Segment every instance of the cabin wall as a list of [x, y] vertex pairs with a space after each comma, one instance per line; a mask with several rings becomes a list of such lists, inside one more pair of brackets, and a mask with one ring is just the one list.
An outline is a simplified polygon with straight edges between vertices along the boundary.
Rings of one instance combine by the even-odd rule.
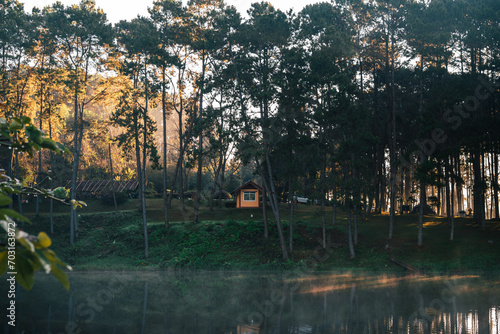
[[[238, 192], [237, 197], [237, 208], [258, 208], [259, 206], [259, 190], [255, 189], [242, 189]], [[245, 201], [244, 198], [244, 192], [255, 193], [255, 200], [253, 201]]]

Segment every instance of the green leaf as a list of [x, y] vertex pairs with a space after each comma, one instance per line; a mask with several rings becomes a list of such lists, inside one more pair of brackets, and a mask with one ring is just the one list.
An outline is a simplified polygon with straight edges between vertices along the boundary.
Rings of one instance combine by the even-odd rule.
[[2, 130], [1, 132], [0, 130], [0, 135], [3, 137], [10, 139], [12, 139], [10, 135], [7, 131]]
[[23, 127], [22, 123], [16, 119], [13, 119], [9, 126], [9, 130], [12, 131], [14, 131], [22, 129]]
[[51, 150], [57, 153], [60, 151], [58, 146], [57, 146], [55, 141], [49, 138], [43, 138], [42, 142], [41, 143], [41, 147], [44, 148]]
[[12, 203], [12, 199], [10, 197], [3, 194], [0, 194], [0, 207], [3, 206], [10, 205], [8, 204]]
[[49, 249], [44, 249], [40, 251], [42, 252], [42, 253], [51, 264], [52, 265], [56, 264], [59, 265], [60, 265], [68, 269], [68, 270], [72, 270], [72, 268], [61, 260], [59, 258], [55, 253], [55, 252]]
[[[17, 241], [27, 250], [33, 253], [34, 253], [36, 248], [35, 247], [33, 243], [25, 237], [15, 236], [17, 237]], [[19, 233], [19, 230], [18, 231]]]
[[21, 118], [21, 122], [24, 124], [29, 124], [31, 122], [31, 118], [26, 116], [22, 116]]
[[55, 189], [54, 189], [53, 193], [54, 197], [61, 199], [65, 199], [67, 198], [68, 192], [64, 187], [59, 187]]
[[4, 275], [7, 271], [8, 267], [8, 254], [7, 250], [3, 250], [5, 251], [0, 252], [0, 277]]
[[25, 258], [24, 256], [20, 256], [19, 252], [17, 253], [15, 266], [17, 274], [16, 275], [16, 281], [27, 290], [31, 290], [34, 284], [34, 269], [30, 261]]
[[37, 144], [41, 144], [44, 138], [43, 137], [43, 132], [35, 126], [31, 124], [26, 127], [26, 131], [27, 135], [32, 142], [33, 140], [33, 146], [36, 150], [40, 150], [37, 148], [35, 148], [35, 143]]
[[13, 219], [23, 221], [27, 223], [31, 224], [31, 223], [28, 218], [27, 218], [15, 211], [10, 209], [0, 209], [0, 218], [1, 218], [5, 219], [5, 215], [6, 216], [13, 218]]
[[66, 290], [69, 290], [70, 286], [70, 284], [67, 276], [65, 272], [55, 265], [52, 265], [51, 268], [51, 272], [62, 284]]

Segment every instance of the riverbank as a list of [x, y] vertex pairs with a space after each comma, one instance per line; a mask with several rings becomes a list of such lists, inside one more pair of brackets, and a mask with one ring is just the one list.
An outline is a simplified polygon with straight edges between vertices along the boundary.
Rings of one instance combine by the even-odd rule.
[[[426, 216], [424, 230], [424, 246], [417, 246], [417, 229], [418, 215], [397, 216], [393, 240], [388, 240], [389, 217], [385, 215], [373, 215], [366, 220], [358, 219], [359, 245], [355, 246], [356, 258], [350, 259], [348, 248], [346, 218], [340, 214], [334, 227], [330, 223], [327, 228], [327, 249], [322, 248], [319, 208], [312, 206], [300, 206], [296, 208], [293, 250], [289, 261], [283, 261], [275, 224], [270, 220], [268, 240], [264, 238], [264, 225], [258, 210], [243, 210], [222, 208], [211, 216], [205, 211], [205, 220], [195, 225], [188, 221], [172, 222], [168, 231], [162, 222], [152, 220], [148, 223], [149, 237], [149, 257], [145, 260], [141, 216], [136, 210], [125, 210], [117, 212], [80, 213], [79, 235], [74, 245], [69, 244], [69, 216], [61, 213], [55, 216], [55, 221], [52, 247], [61, 258], [78, 270], [163, 270], [177, 268], [220, 270], [278, 270], [307, 268], [311, 270], [357, 270], [389, 272], [407, 272], [404, 267], [389, 260], [390, 256], [422, 272], [435, 273], [500, 273], [500, 221], [488, 221], [485, 233], [468, 218], [456, 218], [455, 241], [449, 241], [449, 229], [446, 217]], [[25, 227], [30, 232], [50, 231], [49, 217], [43, 213], [39, 218], [32, 218], [33, 225]], [[284, 227], [287, 244], [289, 239], [289, 227], [284, 207]], [[148, 210], [156, 210], [156, 206], [150, 206]], [[172, 212], [174, 217], [180, 214]]]

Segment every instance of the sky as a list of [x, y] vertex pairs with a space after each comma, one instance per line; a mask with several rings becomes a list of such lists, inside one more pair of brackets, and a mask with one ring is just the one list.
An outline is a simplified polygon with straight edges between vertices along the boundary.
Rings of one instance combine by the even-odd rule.
[[[134, 18], [138, 15], [147, 16], [147, 8], [152, 6], [153, 0], [96, 0], [97, 6], [103, 9], [103, 10], [107, 15], [108, 20], [113, 23], [117, 23], [121, 20], [130, 20]], [[291, 7], [296, 12], [300, 11], [304, 6], [308, 4], [320, 2], [320, 0], [270, 0], [274, 7], [278, 8], [283, 11], [288, 11]], [[260, 2], [260, 0], [226, 0], [226, 4], [235, 6], [242, 15], [245, 15], [251, 3]], [[56, 2], [54, 0], [20, 0], [21, 3], [24, 3], [26, 12], [31, 12], [31, 9], [35, 6], [41, 9], [42, 8]], [[76, 4], [80, 2], [79, 0], [61, 0], [59, 1], [65, 5]]]

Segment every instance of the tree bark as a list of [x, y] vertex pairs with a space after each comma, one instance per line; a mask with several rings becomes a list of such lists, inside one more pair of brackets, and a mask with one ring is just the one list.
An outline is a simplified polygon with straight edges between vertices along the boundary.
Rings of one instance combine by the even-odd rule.
[[[269, 196], [271, 206], [276, 222], [279, 237], [280, 245], [282, 251], [283, 259], [286, 260], [288, 259], [288, 253], [285, 242], [282, 224], [279, 209], [279, 205], [272, 175], [272, 169], [270, 163], [270, 159], [267, 150], [265, 154], [266, 171], [263, 171], [263, 166], [259, 165], [257, 160], [257, 164], [261, 170], [261, 177], [263, 180], [264, 186]], [[267, 177], [263, 175], [267, 173]]]
[[219, 160], [217, 164], [217, 168], [214, 175], [214, 179], [211, 191], [210, 192], [209, 212], [213, 212], [214, 208], [213, 201], [214, 201], [215, 193], [216, 188], [219, 187], [219, 203], [220, 201], [220, 197], [222, 190], [222, 186], [219, 186], [219, 177], [221, 170], [223, 161], [222, 152], [220, 156], [219, 155]]
[[495, 150], [494, 154], [493, 152], [494, 158], [493, 183], [494, 198], [495, 214], [495, 219], [500, 219], [499, 199], [498, 190], [498, 178], [499, 174], [498, 169], [498, 155]]
[[420, 184], [420, 192], [419, 215], [418, 236], [418, 246], [422, 246], [423, 244], [423, 227], [424, 213], [424, 209], [426, 206], [426, 186], [425, 184], [421, 179]]
[[321, 183], [320, 189], [321, 189], [320, 193], [322, 197], [321, 198], [321, 212], [322, 234], [322, 245], [326, 250], [326, 227], [325, 206], [325, 196], [326, 170], [326, 157], [323, 157], [323, 160], [321, 168], [320, 177], [320, 185]]
[[[42, 128], [43, 123], [42, 119], [43, 115], [43, 84], [42, 84], [40, 92], [40, 104], [39, 125], [39, 129], [43, 131], [43, 126]], [[42, 171], [42, 152], [40, 149], [38, 152], [38, 166], [37, 181], [38, 187], [42, 179], [41, 175]], [[39, 196], [36, 196], [36, 210], [35, 216], [39, 218], [40, 210], [40, 200]], [[43, 67], [43, 62], [42, 65]]]
[[484, 188], [482, 182], [482, 171], [480, 158], [481, 156], [479, 148], [476, 148], [472, 155], [472, 159], [474, 178], [473, 192], [474, 202], [474, 219], [476, 223], [480, 226], [483, 231], [485, 230], [485, 220], [484, 211], [485, 213], [484, 204]]
[[293, 197], [294, 193], [292, 185], [293, 183], [292, 177], [290, 175], [289, 180], [289, 184], [288, 188], [289, 190], [288, 195], [288, 199], [290, 211], [290, 215], [289, 230], [290, 234], [289, 235], [289, 250], [291, 254], [293, 251], [293, 234], [294, 214], [294, 207], [295, 205]]
[[145, 257], [147, 260], [149, 251], [148, 234], [147, 220], [146, 205], [146, 192], [145, 194], [146, 186], [146, 168], [147, 146], [147, 135], [148, 101], [148, 87], [147, 70], [147, 66], [145, 62], [145, 104], [143, 124], [143, 159], [142, 164], [143, 169], [141, 177], [142, 180], [141, 185], [142, 192], [141, 199], [142, 212], [144, 236], [145, 244]]
[[[74, 200], [76, 199], [76, 191], [78, 172], [79, 161], [78, 140], [78, 118], [79, 120], [78, 111], [78, 90], [79, 86], [77, 80], [75, 84], [74, 101], [74, 150], [73, 159], [74, 157], [73, 165], [72, 182], [71, 195], [71, 199]], [[75, 228], [77, 216], [73, 206], [71, 206], [70, 215], [70, 242], [72, 246], [74, 244], [75, 234]], [[76, 75], [78, 78], [78, 69]]]
[[167, 170], [168, 166], [167, 161], [168, 157], [167, 130], [167, 126], [166, 121], [167, 121], [166, 98], [166, 67], [164, 64], [162, 67], [162, 111], [163, 133], [163, 194], [164, 216], [164, 226], [167, 230], [170, 227], [169, 222], [169, 218], [168, 209], [169, 207], [167, 191]]
[[445, 194], [446, 200], [445, 198], [446, 204], [446, 214], [450, 225], [451, 223], [451, 213], [450, 184], [450, 168], [448, 160], [446, 157], [445, 162]]
[[111, 148], [111, 143], [108, 143], [109, 160], [110, 164], [110, 178], [112, 185], [112, 194], [115, 210], [117, 212], [118, 212], [118, 208], [115, 191], [114, 175], [112, 159]]
[[335, 226], [337, 218], [337, 191], [336, 182], [334, 182], [332, 189], [333, 194], [332, 205], [332, 221], [331, 225], [334, 226]]
[[264, 238], [267, 239], [268, 239], [269, 235], [269, 231], [267, 213], [267, 193], [266, 188], [264, 183], [265, 181], [265, 179], [261, 177], [261, 181], [263, 186], [262, 188], [263, 192], [262, 199], [263, 197], [262, 203], [263, 216], [264, 224]]
[[[53, 211], [54, 201], [51, 197], [50, 202], [50, 227], [51, 235], [53, 235], [54, 231], [54, 222]], [[54, 189], [54, 185], [53, 174], [54, 176], [53, 169], [53, 153], [51, 150], [49, 154], [50, 158], [50, 168], [51, 185], [50, 187], [52, 191]], [[48, 123], [49, 127], [49, 136], [52, 140], [52, 135], [51, 114], [51, 109], [49, 105], [49, 116], [48, 114], [49, 119]]]
[[197, 192], [196, 197], [194, 203], [194, 222], [195, 224], [199, 222], [199, 211], [202, 186], [202, 172], [203, 156], [202, 152], [203, 146], [203, 115], [202, 117], [203, 109], [204, 86], [205, 68], [205, 64], [206, 58], [205, 49], [202, 52], [202, 69], [201, 78], [202, 84], [200, 88], [200, 95], [198, 115], [197, 121], [199, 126], [198, 131], [199, 131], [198, 138], [198, 148], [197, 159], [198, 157], [197, 182], [196, 181]]
[[[455, 228], [454, 215], [455, 217], [454, 208], [454, 187], [455, 183], [454, 181], [454, 177], [452, 177], [451, 180], [451, 190], [450, 197], [451, 195], [450, 206], [450, 211], [451, 209], [450, 215], [451, 219], [450, 222], [451, 226], [450, 235], [450, 241], [453, 241], [454, 239], [454, 232]], [[451, 165], [453, 166], [453, 159]], [[447, 187], [448, 189], [448, 184]]]
[[393, 236], [393, 232], [395, 221], [396, 195], [396, 186], [397, 167], [396, 154], [397, 156], [396, 147], [397, 147], [396, 140], [396, 112], [395, 89], [395, 81], [394, 74], [395, 70], [394, 65], [394, 47], [395, 43], [394, 39], [394, 35], [395, 34], [391, 33], [391, 66], [390, 68], [391, 72], [390, 85], [391, 89], [390, 93], [391, 109], [391, 139], [390, 154], [391, 174], [390, 179], [391, 185], [390, 202], [391, 200], [390, 215], [389, 240], [391, 240]]
[[355, 253], [354, 249], [352, 231], [351, 216], [351, 212], [350, 208], [348, 204], [346, 204], [347, 206], [347, 213], [348, 233], [348, 240], [349, 246], [350, 258], [353, 259], [355, 258]]

